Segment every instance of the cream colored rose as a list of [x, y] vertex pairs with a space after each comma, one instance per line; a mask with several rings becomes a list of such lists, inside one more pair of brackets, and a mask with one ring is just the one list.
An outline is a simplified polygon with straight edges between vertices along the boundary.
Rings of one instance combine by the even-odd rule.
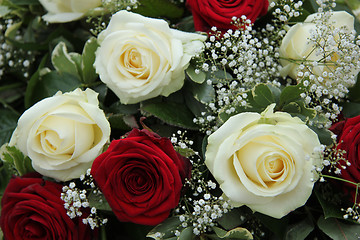
[[[314, 20], [319, 16], [315, 13], [308, 16], [304, 22], [296, 24], [289, 29], [282, 41], [280, 48], [280, 62], [284, 68], [281, 71], [282, 75], [286, 76], [287, 75], [294, 79], [298, 79], [299, 65], [305, 59], [311, 62], [323, 59], [323, 56], [316, 53], [318, 48], [313, 42], [309, 41], [311, 34], [317, 30], [317, 27]], [[354, 30], [354, 17], [350, 14], [344, 11], [334, 11], [329, 19], [329, 23], [332, 27], [340, 29], [345, 27], [347, 28], [342, 30], [350, 32]], [[321, 76], [324, 71], [332, 72], [330, 68], [334, 68], [333, 64], [317, 64], [319, 65], [312, 68], [312, 72], [318, 76]], [[334, 52], [331, 57], [331, 61], [336, 62], [339, 56]], [[334, 41], [338, 41], [338, 36], [334, 35]]]
[[47, 14], [43, 16], [44, 20], [51, 23], [57, 23], [70, 22], [82, 18], [88, 11], [92, 9], [100, 6], [102, 2], [101, 0], [38, 0], [48, 12]]
[[10, 141], [10, 145], [14, 145], [32, 160], [33, 168], [41, 174], [58, 180], [65, 181], [80, 177], [87, 169], [91, 167], [93, 161], [102, 151], [103, 147], [109, 139], [110, 133], [110, 126], [103, 112], [98, 106], [97, 93], [90, 89], [83, 91], [77, 88], [75, 91], [63, 94], [59, 92], [54, 96], [42, 100], [24, 112], [18, 121], [18, 125], [14, 132]]
[[224, 194], [231, 202], [234, 207], [246, 205], [253, 210], [276, 218], [280, 218], [297, 208], [305, 204], [311, 194], [314, 183], [311, 179], [316, 179], [316, 175], [312, 172], [313, 166], [318, 164], [321, 160], [320, 154], [313, 154], [315, 148], [321, 149], [317, 135], [298, 118], [291, 117], [288, 113], [280, 112], [272, 112], [276, 104], [271, 104], [262, 114], [246, 112], [231, 117], [217, 130], [209, 136], [205, 159], [205, 163], [219, 184]]
[[191, 58], [202, 49], [206, 36], [198, 34], [184, 32], [169, 28], [168, 24], [163, 20], [144, 17], [138, 14], [128, 12], [124, 10], [113, 15], [107, 28], [99, 34], [98, 41], [100, 45], [96, 53], [95, 67], [102, 81], [119, 97], [121, 102], [125, 104], [130, 104], [135, 103], [161, 95], [166, 96], [180, 89], [183, 85], [185, 77], [184, 71], [187, 67]]

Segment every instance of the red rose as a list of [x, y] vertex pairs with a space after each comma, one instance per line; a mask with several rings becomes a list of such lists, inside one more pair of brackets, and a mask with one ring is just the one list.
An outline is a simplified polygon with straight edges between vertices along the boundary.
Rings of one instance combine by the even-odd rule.
[[219, 30], [226, 31], [229, 29], [235, 29], [234, 25], [231, 24], [233, 16], [239, 18], [244, 14], [253, 24], [258, 17], [266, 14], [268, 9], [268, 0], [187, 0], [187, 4], [191, 10], [193, 16], [195, 28], [198, 31], [208, 32], [214, 25]]
[[63, 240], [74, 240], [91, 239], [91, 233], [88, 227], [82, 223], [77, 224], [68, 216], [64, 207], [64, 203], [60, 198], [62, 190], [62, 185], [49, 181], [45, 181], [37, 175], [32, 174], [25, 177], [15, 177], [11, 179], [4, 193], [1, 203], [2, 207], [1, 212], [0, 225], [6, 240], [22, 240], [26, 239], [39, 240], [46, 240], [50, 239]]
[[107, 151], [96, 158], [92, 166], [91, 173], [95, 181], [103, 193], [116, 216], [121, 221], [125, 221], [147, 225], [155, 225], [166, 219], [169, 215], [170, 211], [178, 205], [183, 184], [186, 177], [190, 177], [190, 162], [175, 151], [169, 139], [161, 137], [147, 130], [143, 130], [133, 129], [126, 138], [112, 141]]
[[[356, 183], [360, 183], [360, 116], [356, 116], [337, 123], [332, 126], [330, 130], [337, 134], [338, 149], [342, 149], [346, 151], [345, 157], [351, 164], [350, 166], [346, 166], [346, 169], [342, 170], [341, 173], [342, 178], [350, 181]], [[347, 184], [351, 188], [351, 192], [353, 196], [355, 195], [356, 187], [355, 185]]]

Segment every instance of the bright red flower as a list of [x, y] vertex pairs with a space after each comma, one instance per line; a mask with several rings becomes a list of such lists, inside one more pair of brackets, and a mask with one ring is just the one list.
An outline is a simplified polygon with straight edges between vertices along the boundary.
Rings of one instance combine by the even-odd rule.
[[187, 0], [187, 6], [191, 9], [194, 21], [195, 30], [199, 31], [208, 32], [214, 25], [219, 30], [223, 31], [227, 31], [229, 29], [235, 29], [234, 25], [231, 24], [233, 16], [239, 18], [244, 15], [254, 23], [258, 17], [266, 14], [268, 9], [268, 0]]
[[121, 221], [125, 221], [148, 225], [155, 225], [166, 219], [169, 215], [170, 211], [178, 205], [185, 177], [190, 177], [190, 161], [179, 154], [175, 151], [169, 139], [160, 136], [147, 130], [143, 130], [133, 129], [125, 138], [112, 141], [107, 151], [96, 158], [92, 166], [91, 173], [96, 183], [99, 187], [107, 200], [117, 218]]

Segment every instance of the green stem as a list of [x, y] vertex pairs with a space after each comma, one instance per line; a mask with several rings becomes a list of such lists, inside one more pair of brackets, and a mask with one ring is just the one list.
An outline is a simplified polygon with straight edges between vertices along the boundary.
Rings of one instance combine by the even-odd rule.
[[106, 234], [106, 230], [105, 226], [101, 226], [101, 240], [106, 240], [107, 239]]
[[351, 181], [339, 178], [334, 176], [321, 174], [320, 176], [332, 179], [341, 181], [346, 182], [353, 185], [357, 186], [357, 188], [359, 187], [360, 183], [355, 183]]

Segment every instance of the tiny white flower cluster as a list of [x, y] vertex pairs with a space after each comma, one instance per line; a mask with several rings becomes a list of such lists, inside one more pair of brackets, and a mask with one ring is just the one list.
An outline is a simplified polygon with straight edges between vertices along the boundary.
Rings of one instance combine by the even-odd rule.
[[[5, 32], [15, 27], [19, 23], [17, 20], [11, 19], [2, 19], [0, 22], [0, 79], [7, 72], [21, 72], [24, 78], [29, 78], [29, 71], [32, 63], [35, 61], [34, 54], [32, 51], [28, 51], [21, 48], [14, 47], [14, 44], [9, 44], [9, 40], [5, 40]], [[13, 40], [21, 44], [24, 35], [20, 28], [19, 30], [16, 30], [15, 35]]]
[[107, 223], [108, 219], [102, 218], [97, 214], [97, 210], [95, 207], [91, 207], [88, 197], [88, 193], [92, 192], [96, 194], [102, 193], [98, 190], [97, 190], [90, 173], [90, 169], [88, 169], [85, 175], [81, 175], [80, 178], [84, 185], [87, 185], [91, 187], [90, 192], [83, 188], [76, 188], [75, 182], [70, 182], [68, 186], [64, 186], [61, 194], [61, 198], [64, 202], [64, 207], [67, 211], [67, 215], [72, 219], [74, 218], [83, 216], [83, 212], [82, 210], [86, 208], [90, 208], [90, 212], [88, 216], [82, 219], [83, 224], [88, 225], [93, 229], [101, 226]]
[[342, 170], [347, 169], [345, 168], [351, 165], [351, 163], [345, 158], [346, 152], [347, 151], [340, 149], [338, 149], [338, 143], [334, 143], [333, 145], [329, 146], [328, 145], [324, 151], [324, 156], [323, 165], [327, 172], [332, 173], [333, 171], [336, 175], [340, 175]]
[[270, 7], [274, 9], [273, 14], [277, 21], [281, 23], [287, 23], [290, 19], [294, 17], [298, 17], [302, 14], [301, 9], [303, 3], [302, 1], [286, 0], [278, 0], [280, 1], [270, 3]]
[[188, 137], [184, 135], [186, 135], [187, 131], [184, 131], [178, 130], [176, 133], [172, 134], [171, 139], [170, 137], [171, 142], [174, 146], [179, 148], [182, 149], [191, 149], [192, 145], [194, 144], [193, 140], [186, 138]]
[[[360, 203], [356, 203], [356, 199], [355, 198], [355, 202], [353, 206], [346, 209], [340, 209], [346, 213], [343, 216], [344, 219], [352, 219], [360, 223]], [[360, 186], [358, 184], [357, 188], [358, 190]], [[357, 193], [359, 192], [357, 191], [356, 191]]]
[[[315, 109], [319, 115], [324, 116], [328, 121], [323, 125], [320, 124], [319, 127], [329, 127], [332, 121], [336, 120], [342, 109], [337, 103], [343, 99], [349, 91], [348, 88], [353, 86], [356, 82], [358, 73], [360, 69], [360, 37], [356, 35], [356, 31], [349, 31], [346, 26], [339, 28], [335, 27], [331, 20], [333, 13], [331, 8], [335, 6], [335, 1], [317, 1], [320, 6], [319, 12], [313, 21], [316, 25], [316, 30], [312, 32], [308, 43], [317, 47], [313, 49], [316, 56], [320, 57], [320, 61], [311, 61], [305, 58], [299, 65], [300, 70], [298, 76], [304, 86], [308, 87], [307, 92], [302, 95], [309, 107]], [[317, 69], [323, 69], [320, 73]], [[323, 9], [329, 9], [326, 11]]]
[[192, 196], [185, 196], [177, 209], [175, 209], [175, 212], [179, 217], [181, 224], [174, 234], [178, 237], [182, 231], [179, 230], [192, 226], [194, 235], [199, 235], [205, 232], [210, 231], [212, 227], [216, 225], [216, 220], [221, 217], [231, 209], [229, 202], [221, 197], [216, 196], [211, 192], [217, 188], [217, 184], [211, 180], [205, 181], [201, 169], [205, 168], [198, 158], [198, 161], [193, 161], [192, 179], [186, 181], [185, 187], [190, 187], [192, 190]]
[[81, 210], [81, 208], [86, 208], [90, 206], [86, 196], [87, 192], [85, 189], [81, 190], [77, 188], [76, 189], [76, 185], [73, 181], [68, 185], [70, 186], [65, 186], [62, 188], [63, 192], [61, 195], [61, 199], [65, 202], [64, 207], [67, 211], [67, 215], [72, 219], [76, 217], [81, 217], [83, 214]]
[[137, 0], [102, 0], [102, 12], [100, 9], [100, 15], [95, 17], [90, 15], [87, 19], [88, 20], [85, 20], [93, 26], [90, 30], [90, 32], [96, 36], [107, 27], [109, 21], [109, 17], [105, 16], [109, 14], [112, 15], [121, 10], [125, 10], [130, 11], [137, 8], [139, 6], [140, 2]]

